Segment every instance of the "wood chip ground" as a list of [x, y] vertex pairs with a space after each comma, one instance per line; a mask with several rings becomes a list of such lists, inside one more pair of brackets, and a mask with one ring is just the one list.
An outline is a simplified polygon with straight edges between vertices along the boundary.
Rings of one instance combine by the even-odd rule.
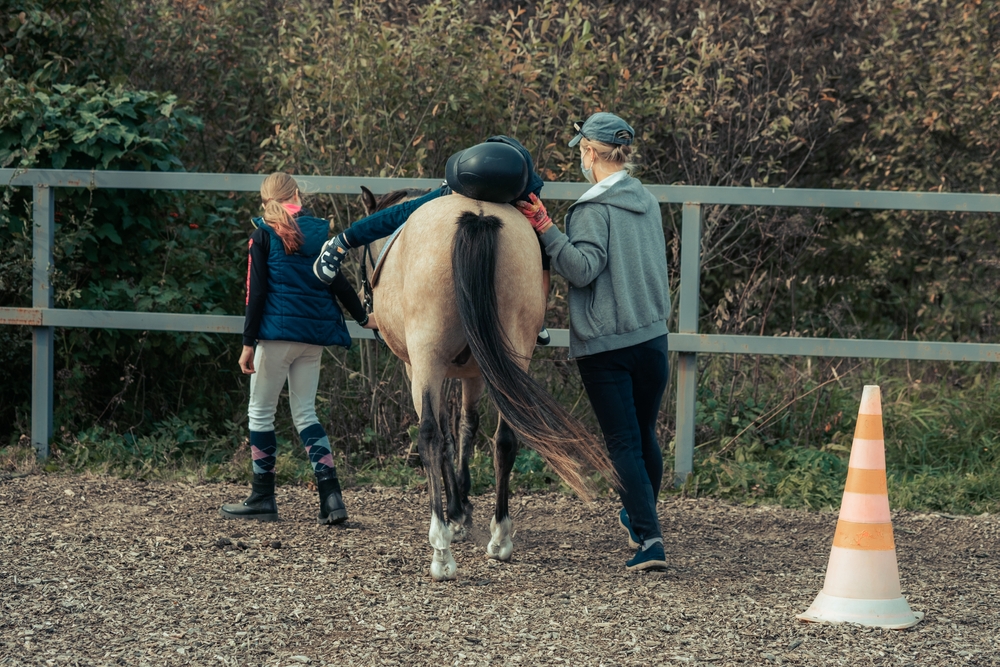
[[629, 574], [623, 568], [629, 552], [613, 498], [589, 504], [554, 493], [514, 496], [515, 550], [511, 563], [495, 563], [484, 555], [492, 497], [476, 498], [476, 532], [453, 548], [460, 572], [457, 581], [436, 584], [429, 578], [428, 501], [424, 492], [381, 488], [347, 489], [350, 522], [340, 527], [317, 526], [315, 494], [303, 487], [279, 488], [280, 523], [223, 521], [216, 513], [220, 504], [242, 500], [248, 490], [239, 486], [127, 481], [109, 477], [31, 475], [0, 478], [0, 665], [406, 665], [518, 665], [1000, 665], [1000, 521], [997, 516], [966, 517], [898, 512], [893, 516], [902, 589], [912, 609], [925, 612], [925, 621], [906, 631], [804, 624], [795, 620], [821, 588], [837, 515], [671, 497], [659, 504], [670, 568], [664, 573]]

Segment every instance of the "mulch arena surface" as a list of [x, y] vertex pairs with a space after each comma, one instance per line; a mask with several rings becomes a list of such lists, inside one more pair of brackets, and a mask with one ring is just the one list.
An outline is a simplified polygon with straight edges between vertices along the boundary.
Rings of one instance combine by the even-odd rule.
[[913, 609], [927, 613], [921, 624], [904, 631], [806, 624], [795, 620], [821, 589], [837, 514], [730, 505], [719, 501], [670, 498], [660, 503], [669, 570], [632, 575], [623, 568], [631, 554], [612, 498], [590, 504], [555, 493], [514, 496], [515, 550], [511, 563], [493, 562], [484, 554], [492, 497], [476, 498], [476, 532], [452, 548], [460, 569], [457, 581], [436, 583], [429, 578], [428, 501], [424, 492], [385, 488], [352, 488], [344, 493], [351, 519], [339, 528], [316, 525], [316, 495], [303, 487], [279, 488], [280, 523], [265, 524], [220, 519], [218, 506], [243, 499], [248, 489], [234, 485], [128, 481], [109, 477], [33, 475], [0, 478], [0, 665], [683, 665], [1000, 665], [1000, 521], [997, 516], [964, 517], [898, 512], [893, 516], [903, 593]]

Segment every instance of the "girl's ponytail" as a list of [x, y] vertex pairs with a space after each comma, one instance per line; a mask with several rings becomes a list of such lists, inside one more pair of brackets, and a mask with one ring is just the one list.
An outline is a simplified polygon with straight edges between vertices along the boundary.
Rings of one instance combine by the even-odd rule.
[[262, 184], [260, 192], [264, 208], [263, 219], [273, 228], [283, 244], [286, 255], [297, 251], [303, 242], [302, 233], [295, 219], [285, 208], [282, 204], [294, 202], [298, 189], [296, 181], [288, 174], [281, 172], [276, 172], [268, 176]]

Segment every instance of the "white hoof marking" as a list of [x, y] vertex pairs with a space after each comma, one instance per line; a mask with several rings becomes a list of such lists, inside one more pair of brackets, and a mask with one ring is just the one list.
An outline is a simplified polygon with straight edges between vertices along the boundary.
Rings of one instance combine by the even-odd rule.
[[508, 517], [498, 524], [495, 517], [491, 521], [491, 529], [492, 537], [487, 547], [487, 553], [491, 558], [502, 561], [508, 561], [511, 557], [513, 549], [513, 544], [511, 538], [512, 520]]
[[443, 581], [455, 579], [457, 574], [457, 564], [452, 555], [450, 549], [441, 550], [435, 548], [431, 564], [430, 570], [432, 578], [436, 581]]
[[430, 525], [429, 534], [428, 534], [430, 545], [437, 550], [448, 550], [453, 538], [453, 533], [450, 527], [436, 516], [432, 514]]
[[455, 578], [457, 571], [457, 565], [449, 549], [453, 538], [453, 532], [444, 522], [440, 521], [436, 515], [432, 515], [429, 533], [429, 541], [434, 550], [430, 569], [432, 578], [436, 581], [450, 580]]

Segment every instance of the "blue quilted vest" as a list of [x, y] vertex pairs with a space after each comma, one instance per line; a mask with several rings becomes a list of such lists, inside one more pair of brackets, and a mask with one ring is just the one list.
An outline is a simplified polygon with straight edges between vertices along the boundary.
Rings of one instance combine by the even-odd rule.
[[318, 345], [338, 345], [349, 348], [351, 341], [341, 309], [325, 285], [312, 273], [312, 266], [328, 236], [328, 221], [302, 214], [295, 219], [303, 235], [303, 244], [295, 253], [287, 255], [278, 234], [260, 218], [254, 218], [254, 224], [270, 233], [270, 250], [268, 258], [268, 291], [258, 335], [259, 340], [277, 340], [299, 342]]

